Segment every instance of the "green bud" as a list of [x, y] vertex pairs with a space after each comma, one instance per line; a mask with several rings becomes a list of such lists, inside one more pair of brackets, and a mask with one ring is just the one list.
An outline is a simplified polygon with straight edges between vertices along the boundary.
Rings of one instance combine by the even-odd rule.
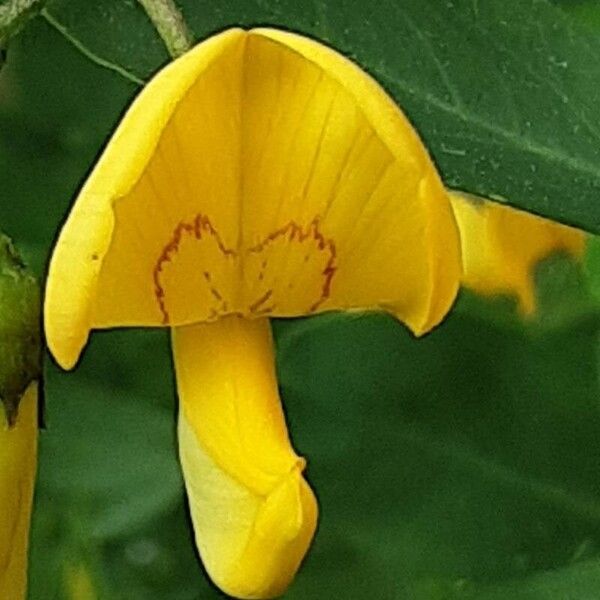
[[13, 424], [17, 416], [19, 400], [30, 382], [41, 377], [40, 299], [39, 287], [34, 277], [21, 260], [9, 239], [0, 233], [0, 397], [9, 424]]

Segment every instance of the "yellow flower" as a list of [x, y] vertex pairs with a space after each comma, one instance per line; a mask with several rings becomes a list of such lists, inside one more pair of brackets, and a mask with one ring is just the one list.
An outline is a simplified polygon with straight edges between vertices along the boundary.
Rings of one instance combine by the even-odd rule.
[[15, 423], [9, 426], [0, 402], [0, 597], [13, 600], [20, 600], [25, 598], [27, 578], [27, 558], [30, 516], [36, 468], [37, 444], [37, 383], [33, 382], [29, 386], [20, 401]]
[[526, 315], [533, 314], [536, 306], [534, 279], [534, 269], [540, 261], [557, 252], [564, 252], [580, 258], [585, 250], [585, 232], [500, 204], [452, 192], [450, 195], [454, 212], [458, 223], [461, 237], [463, 269], [463, 284], [477, 293], [488, 296], [502, 294], [514, 295], [518, 300], [520, 311]]
[[334, 310], [378, 309], [390, 311], [420, 335], [441, 321], [455, 297], [461, 270], [458, 236], [448, 198], [423, 145], [402, 113], [371, 78], [342, 56], [312, 40], [281, 31], [232, 29], [208, 39], [161, 71], [133, 103], [82, 190], [61, 233], [51, 261], [46, 293], [45, 321], [48, 344], [59, 363], [67, 369], [75, 364], [91, 329], [124, 326], [170, 326], [179, 398], [179, 450], [199, 552], [210, 576], [227, 593], [242, 598], [267, 598], [281, 594], [292, 579], [313, 537], [317, 515], [316, 499], [302, 475], [305, 463], [291, 447], [278, 394], [269, 317], [292, 317]]

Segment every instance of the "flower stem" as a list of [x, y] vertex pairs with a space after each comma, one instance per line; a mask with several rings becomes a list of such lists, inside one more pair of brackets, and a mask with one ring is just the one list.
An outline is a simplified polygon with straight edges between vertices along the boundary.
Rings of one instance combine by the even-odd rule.
[[181, 13], [175, 4], [173, 0], [138, 0], [146, 12], [156, 28], [172, 58], [176, 58], [190, 49], [193, 41], [190, 33]]

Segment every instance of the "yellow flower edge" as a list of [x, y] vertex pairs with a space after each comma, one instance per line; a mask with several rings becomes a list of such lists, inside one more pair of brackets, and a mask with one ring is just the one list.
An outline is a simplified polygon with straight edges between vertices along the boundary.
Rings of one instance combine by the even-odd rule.
[[46, 338], [53, 355], [65, 369], [75, 365], [91, 329], [130, 326], [170, 326], [180, 408], [178, 426], [179, 451], [198, 550], [211, 578], [224, 592], [239, 598], [273, 598], [283, 593], [295, 574], [316, 532], [318, 501], [303, 476], [306, 462], [293, 451], [278, 393], [269, 318], [309, 315], [332, 310], [387, 310], [420, 336], [440, 322], [456, 296], [461, 270], [458, 232], [448, 197], [424, 146], [402, 112], [370, 77], [337, 52], [302, 36], [270, 29], [231, 29], [206, 40], [159, 72], [133, 102], [82, 189], [59, 236], [50, 264], [44, 305]]
[[29, 385], [20, 402], [16, 422], [10, 428], [0, 408], [0, 597], [13, 600], [21, 600], [25, 598], [27, 585], [27, 559], [29, 535], [29, 527], [37, 460], [37, 434], [38, 430], [37, 409], [37, 383], [33, 382]]
[[503, 294], [512, 295], [517, 298], [520, 312], [524, 315], [534, 314], [536, 307], [534, 268], [540, 261], [556, 252], [564, 252], [580, 259], [585, 251], [586, 239], [585, 232], [499, 203], [480, 199], [454, 191], [450, 195], [461, 236], [463, 268], [463, 285], [477, 293], [486, 296]]

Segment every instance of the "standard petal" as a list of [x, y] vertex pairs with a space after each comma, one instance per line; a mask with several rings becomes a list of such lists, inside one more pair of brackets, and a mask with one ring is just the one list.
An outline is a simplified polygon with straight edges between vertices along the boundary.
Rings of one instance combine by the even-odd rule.
[[246, 320], [236, 317], [229, 317], [212, 324], [203, 324], [178, 328], [173, 331], [173, 349], [180, 403], [179, 424], [179, 450], [199, 552], [210, 576], [218, 586], [229, 594], [241, 598], [272, 598], [282, 593], [290, 582], [310, 544], [316, 526], [317, 506], [312, 491], [301, 475], [305, 463], [292, 449], [278, 395], [274, 366], [274, 356], [268, 320]]
[[369, 76], [335, 51], [307, 38], [274, 30], [230, 30], [205, 42], [161, 71], [135, 101], [83, 189], [60, 236], [50, 267], [45, 311], [48, 343], [61, 365], [72, 366], [91, 328], [133, 325], [180, 325], [212, 320], [227, 314], [295, 316], [331, 309], [389, 309], [419, 334], [439, 322], [455, 297], [460, 269], [460, 252], [454, 219], [443, 187], [424, 146], [402, 112]]
[[451, 196], [452, 204], [460, 229], [464, 264], [463, 285], [482, 295], [510, 294], [517, 297], [522, 314], [531, 314], [535, 309], [534, 269], [539, 262], [554, 253], [564, 252], [580, 258], [585, 249], [586, 236], [584, 232], [507, 206], [453, 192]]
[[37, 410], [37, 383], [31, 383], [19, 403], [19, 411], [15, 424], [9, 428], [0, 405], [0, 597], [12, 600], [21, 600], [25, 598], [27, 583], [27, 559], [30, 518], [37, 461], [37, 433], [38, 429]]

